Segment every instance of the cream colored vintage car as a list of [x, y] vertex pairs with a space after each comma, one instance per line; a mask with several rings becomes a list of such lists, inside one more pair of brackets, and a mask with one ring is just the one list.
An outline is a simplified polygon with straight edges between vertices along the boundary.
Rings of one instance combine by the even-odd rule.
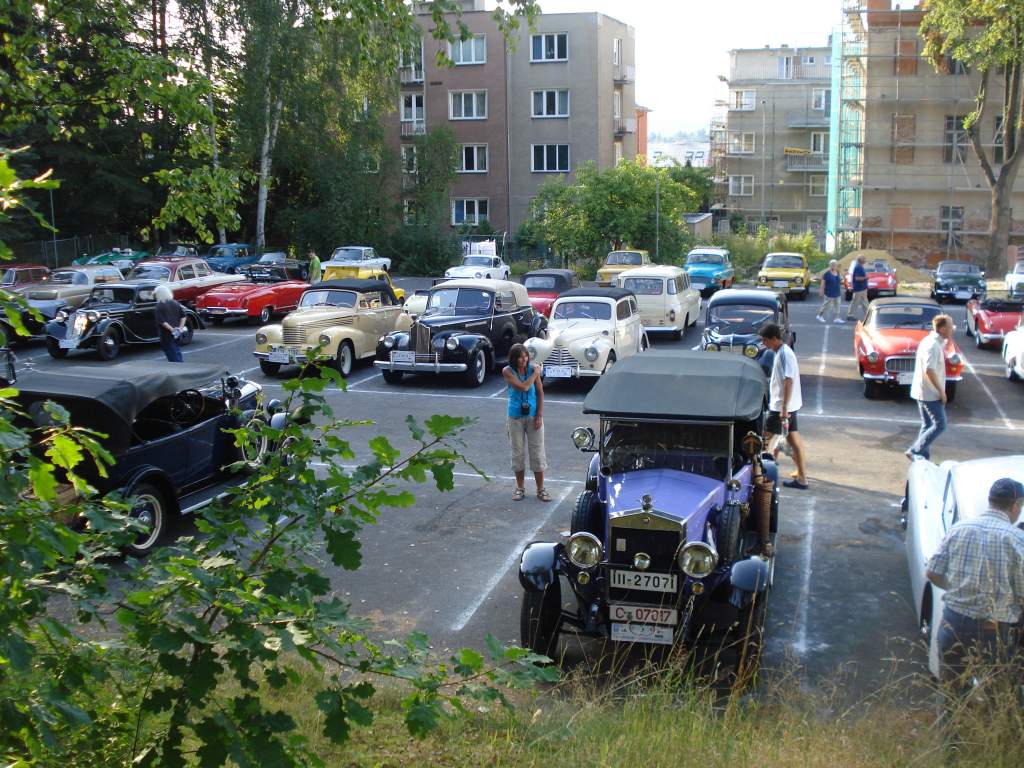
[[688, 327], [696, 324], [700, 314], [701, 300], [699, 291], [692, 288], [686, 271], [680, 267], [652, 265], [623, 271], [616, 279], [618, 286], [635, 294], [644, 328], [647, 333], [657, 332], [671, 334], [672, 338], [679, 339]]
[[[402, 309], [386, 281], [350, 279], [323, 282], [313, 285], [303, 293], [297, 309], [286, 316], [281, 323], [263, 326], [257, 333], [254, 355], [258, 358], [261, 370], [268, 375], [276, 375], [285, 364], [303, 366], [316, 359], [333, 365], [344, 378], [351, 373], [356, 360], [374, 356], [378, 340], [395, 329]], [[319, 356], [314, 355], [319, 346]]]
[[36, 301], [64, 301], [67, 309], [75, 309], [82, 305], [90, 295], [94, 287], [106, 283], [114, 283], [123, 281], [122, 274], [118, 268], [110, 265], [90, 265], [65, 267], [53, 270], [45, 282], [26, 285], [20, 291], [25, 298]]

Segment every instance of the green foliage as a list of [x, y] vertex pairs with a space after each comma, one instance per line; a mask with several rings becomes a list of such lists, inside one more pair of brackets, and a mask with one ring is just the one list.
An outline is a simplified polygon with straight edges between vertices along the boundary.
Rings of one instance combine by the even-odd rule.
[[[11, 164], [11, 159], [19, 152], [0, 147], [0, 226], [5, 227], [9, 226], [16, 211], [26, 211], [39, 227], [50, 229], [49, 225], [36, 209], [27, 194], [29, 190], [42, 189], [57, 189], [60, 183], [50, 178], [52, 172], [48, 171], [31, 180], [20, 179]], [[0, 239], [0, 261], [11, 259], [10, 247]]]
[[683, 165], [674, 160], [674, 164], [667, 169], [669, 177], [695, 192], [698, 196], [699, 202], [697, 210], [688, 212], [708, 212], [713, 201], [714, 188], [713, 169], [709, 168], [698, 168], [688, 164]]
[[811, 271], [820, 271], [826, 267], [829, 259], [818, 246], [814, 233], [809, 231], [799, 235], [780, 233], [773, 236], [767, 227], [759, 226], [755, 235], [737, 234], [726, 236], [715, 236], [709, 244], [729, 249], [737, 274], [742, 278], [753, 277], [767, 253], [775, 251], [797, 252], [803, 254], [807, 259]]

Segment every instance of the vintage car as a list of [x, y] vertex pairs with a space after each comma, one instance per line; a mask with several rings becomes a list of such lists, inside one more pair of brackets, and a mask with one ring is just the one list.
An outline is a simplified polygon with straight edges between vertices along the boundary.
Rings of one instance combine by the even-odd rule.
[[15, 263], [1, 263], [0, 268], [0, 288], [15, 293], [21, 293], [25, 287], [31, 285], [38, 288], [38, 284], [45, 283], [50, 273], [49, 268], [39, 265]]
[[541, 269], [530, 271], [524, 275], [522, 281], [534, 309], [546, 317], [550, 317], [552, 305], [559, 295], [571, 289], [580, 287], [580, 281], [575, 271], [567, 269]]
[[387, 282], [353, 279], [321, 282], [308, 287], [299, 300], [297, 309], [286, 316], [280, 324], [263, 326], [256, 334], [255, 355], [263, 372], [268, 375], [276, 375], [284, 365], [304, 366], [321, 358], [333, 365], [343, 377], [349, 376], [357, 360], [373, 356], [379, 340], [395, 328], [402, 309]]
[[735, 272], [729, 251], [723, 248], [702, 247], [691, 250], [686, 256], [684, 268], [689, 276], [693, 288], [701, 292], [703, 297], [718, 290], [731, 287], [735, 281]]
[[225, 375], [223, 367], [183, 363], [165, 366], [127, 362], [98, 367], [77, 367], [55, 376], [44, 371], [21, 373], [17, 380], [18, 398], [27, 426], [47, 426], [50, 418], [42, 405], [49, 400], [67, 409], [71, 424], [106, 435], [99, 441], [114, 459], [104, 476], [84, 465], [81, 472], [100, 495], [115, 494], [135, 500], [130, 514], [142, 528], [128, 548], [133, 555], [146, 555], [166, 537], [178, 517], [198, 510], [229, 487], [239, 485], [241, 478], [225, 468], [238, 461], [262, 461], [259, 447], [243, 451], [225, 430], [239, 428], [257, 417], [261, 387], [238, 376]]
[[727, 289], [716, 293], [708, 302], [704, 328], [699, 349], [709, 352], [733, 352], [757, 361], [768, 376], [774, 362], [774, 353], [766, 348], [759, 335], [760, 330], [766, 323], [774, 322], [782, 328], [784, 342], [792, 348], [796, 347], [796, 334], [791, 328], [786, 295], [767, 290]]
[[300, 277], [297, 263], [292, 261], [291, 265], [255, 264], [240, 268], [237, 273], [244, 275], [245, 280], [214, 288], [200, 295], [195, 302], [195, 308], [203, 318], [218, 324], [229, 318], [247, 318], [250, 322], [257, 321], [264, 324], [268, 323], [273, 315], [283, 315], [297, 308], [300, 296], [310, 285]]
[[464, 256], [460, 265], [449, 268], [445, 271], [445, 279], [461, 278], [509, 280], [510, 268], [503, 261], [501, 257], [488, 255], [471, 254]]
[[28, 335], [24, 335], [17, 331], [4, 311], [0, 309], [0, 347], [11, 347], [30, 340], [44, 336], [46, 323], [53, 319], [66, 305], [63, 300], [28, 300], [0, 288], [0, 299], [8, 300], [13, 303], [19, 299], [24, 305], [19, 314], [21, 322]]
[[123, 281], [123, 275], [117, 267], [106, 265], [97, 266], [80, 266], [59, 268], [51, 272], [43, 282], [26, 286], [19, 292], [27, 298], [38, 301], [63, 301], [67, 307], [72, 309], [77, 307], [87, 300], [94, 286]]
[[195, 244], [187, 243], [168, 243], [158, 247], [155, 258], [172, 258], [179, 257], [183, 258], [188, 257], [196, 258], [199, 256], [198, 252], [198, 248]]
[[1006, 334], [1003, 340], [1001, 353], [1006, 369], [1006, 376], [1011, 381], [1019, 381], [1024, 378], [1024, 320], [1016, 329]]
[[342, 246], [334, 250], [329, 261], [324, 264], [341, 264], [356, 265], [369, 268], [374, 267], [390, 271], [391, 265], [391, 259], [377, 254], [373, 247], [365, 246]]
[[[867, 293], [870, 300], [881, 296], [896, 296], [898, 291], [898, 278], [892, 265], [886, 260], [866, 261], [864, 266], [868, 283]], [[852, 270], [857, 261], [853, 261], [843, 276], [843, 285], [846, 301], [852, 300]]]
[[[880, 396], [885, 387], [899, 386], [908, 388], [912, 384], [918, 345], [932, 330], [932, 318], [941, 312], [939, 305], [931, 299], [907, 297], [875, 299], [870, 304], [864, 320], [857, 323], [854, 333], [854, 352], [864, 384], [864, 397], [871, 399]], [[963, 356], [951, 338], [945, 348], [946, 378], [946, 394], [949, 402], [953, 402], [964, 365]]]
[[615, 279], [621, 272], [634, 267], [646, 266], [652, 263], [647, 250], [638, 250], [624, 249], [609, 252], [604, 265], [597, 270], [596, 281], [599, 286], [605, 286], [609, 287], [615, 285]]
[[985, 296], [987, 289], [984, 273], [979, 267], [969, 262], [949, 260], [938, 263], [931, 292], [931, 298], [941, 302], [949, 300], [957, 300], [964, 301], [981, 298]]
[[193, 304], [200, 295], [213, 288], [229, 283], [245, 281], [245, 276], [237, 274], [214, 273], [203, 259], [191, 257], [175, 257], [173, 258], [158, 258], [143, 260], [136, 265], [127, 276], [128, 281], [155, 282], [166, 283], [172, 290], [176, 301], [187, 304]]
[[353, 279], [372, 280], [386, 282], [399, 303], [404, 303], [406, 295], [405, 290], [395, 285], [388, 271], [382, 268], [372, 266], [368, 267], [354, 264], [337, 264], [328, 262], [323, 268], [321, 280], [325, 281], [347, 279]]
[[149, 256], [145, 251], [139, 251], [128, 248], [123, 249], [115, 247], [110, 250], [92, 256], [84, 255], [74, 261], [73, 265], [111, 265], [117, 267], [124, 274], [128, 273], [135, 263]]
[[506, 364], [511, 346], [518, 341], [545, 333], [547, 320], [532, 308], [525, 287], [517, 283], [499, 280], [454, 279], [442, 281], [431, 288], [425, 309], [409, 327], [386, 334], [378, 345], [374, 365], [381, 370], [385, 383], [398, 384], [405, 373], [461, 373], [465, 385], [472, 387], [482, 386], [489, 370]]
[[679, 339], [687, 328], [698, 322], [701, 305], [700, 292], [691, 287], [687, 273], [681, 267], [652, 265], [623, 271], [617, 278], [617, 285], [634, 294], [639, 308], [645, 333], [669, 333], [673, 339]]
[[563, 293], [553, 306], [547, 333], [544, 337], [527, 340], [526, 344], [531, 360], [543, 365], [542, 371], [547, 384], [554, 380], [574, 380], [599, 377], [619, 361], [647, 349], [648, 342], [634, 292], [618, 288], [578, 288]]
[[926, 566], [950, 527], [960, 521], [972, 519], [988, 508], [988, 491], [995, 480], [1008, 477], [1024, 483], [1024, 455], [1009, 455], [993, 458], [983, 458], [960, 462], [948, 461], [938, 465], [920, 457], [911, 462], [902, 506], [906, 553], [909, 569], [915, 615], [929, 648], [929, 670], [938, 678], [939, 664], [937, 632], [943, 609], [943, 591], [926, 579]]
[[1014, 296], [1020, 296], [1024, 297], [1024, 260], [1018, 260], [1011, 272], [1008, 272], [1005, 277], [1005, 286], [1009, 295]]
[[209, 251], [204, 257], [209, 266], [215, 271], [233, 274], [241, 268], [256, 263], [259, 257], [251, 245], [244, 243], [227, 243], [212, 246]]
[[[758, 365], [740, 356], [709, 356], [686, 350], [653, 350], [620, 363], [596, 384], [584, 401], [583, 412], [599, 417], [597, 435], [589, 426], [575, 429], [571, 438], [579, 450], [595, 453], [571, 518], [570, 535], [563, 543], [532, 542], [521, 555], [518, 578], [525, 592], [521, 607], [521, 641], [529, 649], [555, 659], [559, 634], [565, 627], [574, 633], [628, 643], [672, 645], [723, 641], [733, 646], [749, 643], [747, 661], [756, 660], [772, 578], [778, 518], [777, 470], [761, 442], [767, 383]], [[570, 587], [576, 610], [563, 609], [562, 584]]]
[[1006, 334], [1016, 329], [1024, 318], [1024, 294], [1018, 298], [999, 298], [988, 296], [980, 300], [974, 299], [968, 301], [966, 308], [966, 324], [965, 332], [968, 337], [973, 337], [977, 348], [996, 342], [1001, 343]]
[[806, 258], [803, 254], [786, 252], [773, 252], [766, 255], [758, 275], [757, 284], [761, 287], [769, 287], [788, 296], [805, 300], [809, 292], [810, 274]]
[[[155, 289], [158, 283], [149, 282], [110, 283], [95, 287], [87, 300], [75, 310], [63, 309], [57, 312], [55, 318], [45, 325], [48, 353], [55, 359], [64, 359], [69, 351], [91, 349], [103, 360], [112, 360], [118, 355], [122, 347], [128, 345], [157, 343], [159, 339], [155, 316], [156, 306]], [[182, 346], [191, 344], [195, 330], [203, 328], [199, 315], [186, 308], [186, 330], [177, 342]]]

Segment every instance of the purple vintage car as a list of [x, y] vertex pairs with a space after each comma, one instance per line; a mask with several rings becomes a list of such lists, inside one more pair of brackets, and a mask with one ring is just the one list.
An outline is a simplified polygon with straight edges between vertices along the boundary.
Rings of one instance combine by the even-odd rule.
[[[578, 497], [567, 542], [532, 544], [522, 553], [519, 578], [525, 590], [521, 619], [522, 643], [537, 653], [554, 657], [561, 628], [570, 626], [575, 633], [625, 642], [671, 646], [706, 639], [744, 649], [735, 662], [748, 670], [756, 668], [772, 571], [778, 518], [777, 468], [761, 444], [767, 382], [758, 363], [741, 355], [709, 355], [694, 351], [651, 350], [617, 363], [593, 388], [584, 402], [584, 413], [599, 415], [599, 432], [583, 427], [574, 430], [573, 441], [580, 450], [594, 452], [585, 490]], [[575, 597], [576, 611], [562, 609], [562, 582], [567, 582]]]

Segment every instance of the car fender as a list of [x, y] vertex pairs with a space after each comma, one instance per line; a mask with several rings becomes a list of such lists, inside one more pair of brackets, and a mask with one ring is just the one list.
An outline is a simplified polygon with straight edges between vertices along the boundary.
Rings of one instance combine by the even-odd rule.
[[260, 327], [257, 331], [258, 334], [261, 333], [267, 337], [267, 344], [281, 343], [282, 339], [282, 328], [281, 324], [273, 324]]
[[460, 346], [467, 352], [467, 358], [471, 358], [478, 350], [484, 350], [492, 365], [494, 362], [494, 349], [493, 344], [487, 336], [463, 331], [456, 331], [449, 335], [456, 337]]
[[598, 481], [600, 466], [600, 456], [596, 452], [592, 457], [589, 465], [585, 485], [585, 489], [598, 492]]
[[521, 557], [519, 569], [519, 580], [524, 589], [528, 591], [542, 591], [552, 584], [557, 580], [559, 571], [559, 555], [563, 545], [559, 543], [535, 542], [526, 547]]
[[529, 338], [524, 343], [530, 356], [530, 359], [538, 363], [542, 363], [550, 354], [554, 344], [554, 340], [550, 338], [541, 338]]
[[924, 459], [915, 459], [909, 468], [906, 486], [907, 500], [905, 546], [912, 592], [915, 606], [919, 611], [927, 584], [925, 573], [926, 563], [937, 548], [945, 533], [942, 522], [942, 504], [947, 472], [944, 468]]
[[195, 311], [185, 307], [185, 314], [187, 318], [196, 330], [204, 330], [206, 326], [200, 315]]
[[602, 335], [596, 338], [582, 339], [572, 342], [568, 348], [573, 357], [582, 364], [591, 362], [586, 358], [584, 353], [586, 349], [592, 346], [596, 348], [598, 352], [598, 356], [593, 363], [594, 367], [599, 370], [603, 368], [607, 361], [609, 353], [614, 349], [614, 345], [610, 337]]
[[735, 608], [741, 609], [750, 595], [762, 593], [768, 588], [770, 580], [770, 569], [767, 561], [759, 557], [751, 557], [737, 562], [732, 565], [730, 572], [730, 580], [733, 591], [730, 601]]
[[45, 335], [58, 340], [66, 338], [67, 332], [67, 324], [53, 320], [46, 323], [44, 327], [44, 331]]
[[122, 485], [119, 491], [125, 498], [132, 496], [136, 487], [143, 482], [148, 482], [158, 487], [166, 493], [172, 514], [178, 514], [180, 510], [178, 492], [169, 476], [161, 469], [152, 465], [146, 465], [136, 469]]
[[330, 356], [334, 356], [342, 342], [349, 341], [357, 352], [361, 349], [376, 349], [379, 336], [368, 334], [362, 330], [348, 326], [333, 326], [321, 330], [317, 336], [326, 335], [330, 338], [330, 342], [322, 351]]
[[107, 317], [101, 319], [91, 330], [89, 334], [83, 336], [83, 339], [92, 336], [99, 336], [105, 333], [109, 328], [113, 327], [117, 329], [120, 334], [123, 341], [128, 339], [128, 331], [119, 318]]

